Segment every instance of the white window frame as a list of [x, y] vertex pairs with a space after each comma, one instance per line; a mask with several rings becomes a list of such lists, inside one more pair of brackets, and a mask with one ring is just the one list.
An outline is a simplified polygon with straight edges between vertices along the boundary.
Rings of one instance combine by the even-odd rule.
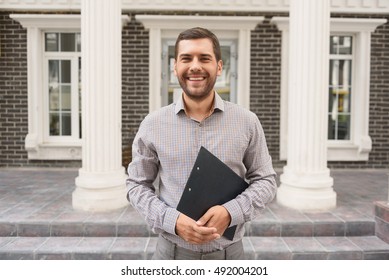
[[149, 112], [159, 109], [162, 105], [161, 95], [162, 81], [162, 41], [177, 37], [180, 31], [196, 26], [202, 26], [209, 29], [217, 35], [220, 40], [237, 40], [237, 60], [237, 104], [249, 109], [250, 107], [250, 69], [251, 47], [251, 32], [258, 24], [263, 22], [264, 17], [214, 16], [176, 16], [154, 15], [136, 15], [136, 20], [142, 23], [149, 32], [150, 47], [149, 50]]
[[[43, 83], [45, 87], [43, 100], [44, 104], [44, 115], [43, 113], [44, 121], [43, 134], [45, 143], [53, 143], [57, 142], [70, 143], [79, 141], [80, 130], [79, 119], [80, 108], [79, 99], [79, 75], [78, 77], [79, 69], [79, 59], [80, 55], [77, 55], [77, 52], [46, 52], [44, 55], [44, 62], [43, 77], [44, 81]], [[67, 136], [58, 135], [50, 135], [49, 121], [49, 90], [47, 86], [49, 84], [48, 77], [49, 60], [70, 60], [71, 62], [71, 131], [71, 135]]]
[[[82, 140], [74, 137], [64, 141], [65, 137], [49, 137], [45, 123], [48, 122], [47, 99], [44, 95], [47, 91], [45, 84], [45, 67], [44, 63], [46, 63], [44, 38], [45, 32], [81, 32], [81, 15], [43, 14], [11, 14], [10, 17], [20, 23], [23, 27], [27, 29], [27, 63], [28, 67], [27, 71], [28, 85], [28, 133], [25, 139], [25, 148], [28, 154], [28, 159], [35, 160], [80, 160], [82, 157]], [[128, 16], [122, 16], [122, 24], [128, 21]]]
[[[371, 34], [380, 25], [386, 23], [386, 19], [346, 18], [331, 18], [330, 23], [330, 31], [331, 35], [347, 35], [353, 37], [353, 56], [354, 58], [352, 68], [352, 98], [350, 136], [350, 140], [327, 140], [327, 157], [328, 161], [367, 161], [372, 147], [372, 141], [369, 132], [369, 108], [370, 86], [370, 56]], [[275, 17], [270, 21], [277, 25], [278, 29], [282, 32], [281, 75], [281, 95], [280, 140], [280, 160], [287, 160], [287, 126], [288, 82], [288, 66], [289, 44], [289, 17]]]
[[[328, 139], [328, 145], [341, 146], [345, 144], [352, 144], [354, 135], [352, 132], [354, 127], [353, 128], [354, 123], [353, 116], [353, 111], [356, 105], [356, 100], [358, 100], [354, 98], [354, 90], [353, 85], [355, 85], [354, 81], [356, 76], [354, 72], [355, 68], [354, 64], [356, 60], [355, 55], [356, 46], [355, 43], [355, 38], [354, 34], [347, 33], [331, 32], [330, 36], [351, 37], [352, 43], [351, 50], [351, 54], [329, 54], [329, 65], [332, 60], [339, 60], [337, 61], [347, 60], [351, 61], [351, 69], [350, 67], [351, 75], [351, 86], [350, 84], [351, 89], [350, 120], [350, 128], [349, 126], [350, 135], [349, 139], [340, 140], [336, 139]], [[327, 118], [329, 118], [331, 108], [331, 104], [329, 104], [329, 109]], [[328, 91], [330, 85], [328, 80]], [[336, 113], [339, 114], [339, 112]]]

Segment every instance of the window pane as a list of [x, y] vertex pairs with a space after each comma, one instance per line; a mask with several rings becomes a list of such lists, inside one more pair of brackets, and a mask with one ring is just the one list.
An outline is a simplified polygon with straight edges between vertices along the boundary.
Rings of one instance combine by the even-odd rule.
[[50, 113], [50, 125], [49, 123], [50, 131], [50, 136], [57, 136], [59, 135], [60, 127], [59, 118], [59, 114], [57, 113]]
[[69, 60], [62, 60], [61, 63], [61, 83], [71, 83], [71, 61]]
[[348, 87], [351, 83], [351, 60], [339, 60], [338, 63], [338, 75], [339, 73], [338, 82], [339, 86], [346, 87]]
[[332, 112], [334, 104], [334, 102], [336, 102], [337, 95], [336, 88], [334, 88], [330, 87], [329, 90], [329, 112]]
[[337, 120], [338, 112], [339, 114], [338, 107], [338, 90], [336, 89], [332, 89], [331, 95], [332, 95], [330, 99], [331, 101], [331, 103], [329, 105], [329, 114], [331, 117], [333, 121], [335, 121]]
[[81, 52], [81, 35], [82, 34], [78, 33], [76, 35], [76, 50], [77, 52]]
[[338, 83], [339, 75], [339, 61], [337, 60], [330, 60], [330, 76], [329, 74], [330, 82], [330, 86], [338, 86], [339, 82]]
[[328, 124], [328, 139], [331, 140], [350, 140], [350, 130], [351, 116], [348, 114], [331, 114], [329, 115]]
[[338, 112], [343, 113], [350, 113], [351, 109], [350, 110], [351, 104], [351, 92], [349, 88], [339, 89], [338, 102]]
[[61, 132], [62, 132], [61, 135], [66, 136], [72, 135], [71, 134], [71, 113], [62, 113], [61, 120], [62, 120], [61, 127], [62, 125]]
[[51, 111], [55, 110], [59, 110], [60, 107], [59, 102], [59, 89], [58, 84], [55, 84], [55, 86], [49, 85], [49, 110]]
[[349, 132], [350, 128], [350, 115], [339, 115], [338, 118], [338, 128], [337, 139], [340, 140], [349, 140], [350, 138]]
[[328, 139], [331, 140], [335, 140], [336, 138], [336, 118], [334, 121], [333, 116], [329, 115], [328, 126]]
[[331, 36], [330, 39], [330, 54], [336, 54], [338, 53], [337, 48], [338, 50], [338, 45], [339, 37], [337, 36]]
[[331, 36], [330, 39], [330, 54], [352, 54], [352, 37], [350, 36]]
[[60, 42], [61, 48], [60, 46], [60, 51], [65, 52], [74, 52], [76, 47], [76, 43], [75, 34], [73, 33], [61, 33], [60, 35], [61, 37]]
[[67, 85], [63, 86], [61, 86], [61, 107], [62, 111], [70, 111], [71, 109], [71, 86]]
[[341, 36], [340, 38], [339, 36], [339, 54], [352, 54], [352, 37], [345, 36]]
[[59, 60], [49, 60], [49, 83], [59, 83]]
[[49, 52], [52, 51], [58, 51], [58, 33], [46, 33], [45, 36], [45, 50]]

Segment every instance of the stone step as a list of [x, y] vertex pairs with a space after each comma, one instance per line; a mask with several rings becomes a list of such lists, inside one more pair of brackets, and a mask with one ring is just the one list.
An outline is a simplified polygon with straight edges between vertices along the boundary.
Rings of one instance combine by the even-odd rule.
[[[51, 259], [62, 260], [131, 260], [150, 259], [155, 249], [157, 237], [0, 237], [0, 259], [12, 260], [16, 259], [41, 260]], [[389, 260], [389, 245], [375, 236], [355, 236], [353, 237], [246, 237], [243, 240], [247, 259], [285, 260], [298, 259], [308, 260], [317, 259], [365, 260], [363, 259]]]
[[[100, 222], [101, 223], [87, 222], [74, 222], [62, 223], [54, 221], [50, 223], [42, 223], [34, 221], [21, 221], [13, 223], [7, 222], [0, 223], [0, 236], [30, 236], [35, 237], [64, 236], [107, 237], [147, 237], [155, 235], [144, 222], [134, 223], [136, 222], [122, 223]], [[356, 236], [375, 235], [375, 221], [333, 222], [289, 222], [277, 223], [258, 221], [254, 221], [246, 224], [246, 236], [259, 236], [268, 237], [273, 236], [277, 237], [300, 236]]]

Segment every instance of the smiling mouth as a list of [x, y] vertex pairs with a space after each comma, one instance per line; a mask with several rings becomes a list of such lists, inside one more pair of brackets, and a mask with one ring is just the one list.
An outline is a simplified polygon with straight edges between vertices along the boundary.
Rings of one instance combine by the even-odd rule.
[[201, 81], [205, 80], [205, 77], [187, 77], [187, 80], [192, 81]]

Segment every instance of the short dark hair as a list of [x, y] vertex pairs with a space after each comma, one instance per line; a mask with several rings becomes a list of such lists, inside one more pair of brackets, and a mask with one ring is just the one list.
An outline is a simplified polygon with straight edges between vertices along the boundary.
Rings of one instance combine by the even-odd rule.
[[175, 45], [175, 59], [177, 59], [178, 53], [178, 46], [180, 41], [185, 40], [203, 39], [206, 38], [211, 40], [213, 46], [213, 50], [217, 61], [221, 61], [221, 53], [220, 44], [218, 39], [216, 35], [207, 29], [199, 27], [193, 27], [195, 28], [188, 29], [180, 33], [177, 38]]

